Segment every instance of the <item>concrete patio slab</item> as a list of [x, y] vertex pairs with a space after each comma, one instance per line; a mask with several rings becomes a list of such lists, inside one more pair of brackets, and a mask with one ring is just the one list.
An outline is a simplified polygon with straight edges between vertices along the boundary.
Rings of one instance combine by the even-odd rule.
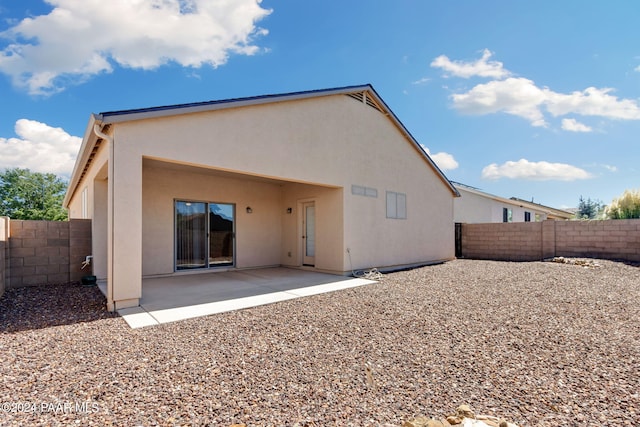
[[130, 327], [134, 329], [149, 326], [160, 324], [157, 320], [141, 307], [132, 307], [118, 310], [118, 314], [125, 320]]
[[167, 277], [143, 279], [142, 296], [139, 307], [117, 311], [132, 328], [138, 328], [241, 309], [360, 286], [377, 282], [371, 280], [333, 275], [304, 270], [278, 267], [260, 269], [200, 274], [178, 275]]

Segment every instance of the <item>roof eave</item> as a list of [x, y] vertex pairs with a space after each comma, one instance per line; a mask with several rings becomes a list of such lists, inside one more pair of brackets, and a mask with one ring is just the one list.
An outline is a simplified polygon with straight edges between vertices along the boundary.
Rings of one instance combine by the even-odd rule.
[[102, 123], [109, 124], [186, 114], [205, 112], [234, 108], [259, 105], [280, 102], [351, 93], [361, 91], [374, 91], [370, 83], [365, 85], [349, 86], [329, 89], [295, 92], [283, 94], [267, 95], [243, 98], [174, 105], [144, 109], [124, 110], [120, 111], [104, 112], [96, 116]]
[[97, 141], [97, 138], [93, 131], [94, 125], [101, 123], [99, 116], [95, 114], [91, 114], [88, 124], [85, 130], [84, 136], [75, 163], [63, 202], [63, 207], [68, 208], [71, 200], [80, 182], [82, 173], [89, 156], [93, 149]]
[[[479, 196], [505, 204], [513, 206], [517, 206], [521, 207], [523, 204], [527, 204], [526, 202], [513, 200], [514, 199], [509, 199], [481, 191], [464, 185], [465, 184], [460, 184], [461, 188], [460, 189]], [[537, 207], [536, 210], [547, 213], [544, 209]]]
[[562, 209], [555, 208], [537, 203], [524, 200], [518, 198], [512, 197], [511, 200], [517, 201], [525, 204], [529, 206], [535, 207], [538, 209], [545, 210], [549, 213], [551, 213], [557, 216], [567, 217], [571, 218], [575, 215], [573, 213]]

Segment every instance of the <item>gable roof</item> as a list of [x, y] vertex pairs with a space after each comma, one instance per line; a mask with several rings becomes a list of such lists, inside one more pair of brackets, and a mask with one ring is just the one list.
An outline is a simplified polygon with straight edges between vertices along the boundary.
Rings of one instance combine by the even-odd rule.
[[65, 197], [64, 205], [68, 206], [71, 196], [84, 175], [91, 159], [90, 155], [100, 137], [95, 135], [94, 126], [97, 125], [104, 130], [106, 126], [124, 122], [204, 112], [289, 101], [322, 97], [336, 95], [347, 95], [362, 102], [379, 111], [389, 119], [422, 156], [437, 175], [450, 190], [455, 197], [461, 196], [457, 190], [422, 147], [382, 99], [370, 84], [334, 88], [238, 98], [143, 108], [104, 112], [91, 115]]

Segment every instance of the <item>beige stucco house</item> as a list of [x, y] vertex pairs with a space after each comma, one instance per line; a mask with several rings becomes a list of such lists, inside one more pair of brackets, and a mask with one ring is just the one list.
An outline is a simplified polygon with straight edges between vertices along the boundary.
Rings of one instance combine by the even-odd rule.
[[137, 306], [142, 296], [142, 278], [274, 266], [287, 266], [348, 275], [353, 269], [410, 266], [452, 259], [454, 255], [453, 226], [453, 201], [457, 191], [370, 85], [94, 114], [90, 117], [64, 202], [71, 218], [92, 218], [93, 270], [99, 280], [106, 280], [109, 310]]
[[481, 191], [473, 187], [455, 182], [453, 182], [461, 197], [454, 199], [454, 222], [459, 223], [485, 223], [508, 222], [530, 222], [543, 221], [548, 219], [561, 220], [572, 219], [573, 213], [516, 198], [505, 198]]

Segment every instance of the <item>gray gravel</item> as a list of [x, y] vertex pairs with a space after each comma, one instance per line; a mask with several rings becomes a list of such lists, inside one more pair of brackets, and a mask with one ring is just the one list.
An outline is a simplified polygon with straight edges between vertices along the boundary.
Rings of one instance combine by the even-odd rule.
[[130, 329], [123, 320], [106, 313], [98, 289], [76, 286], [8, 290], [0, 302], [0, 425], [63, 425], [172, 426], [176, 425], [319, 426], [396, 426], [419, 415], [439, 417], [452, 413], [459, 404], [468, 404], [477, 412], [502, 417], [521, 426], [640, 426], [640, 267], [600, 260], [597, 267], [545, 262], [522, 263], [458, 260], [445, 264], [389, 274], [378, 284], [228, 313], [135, 330]]

